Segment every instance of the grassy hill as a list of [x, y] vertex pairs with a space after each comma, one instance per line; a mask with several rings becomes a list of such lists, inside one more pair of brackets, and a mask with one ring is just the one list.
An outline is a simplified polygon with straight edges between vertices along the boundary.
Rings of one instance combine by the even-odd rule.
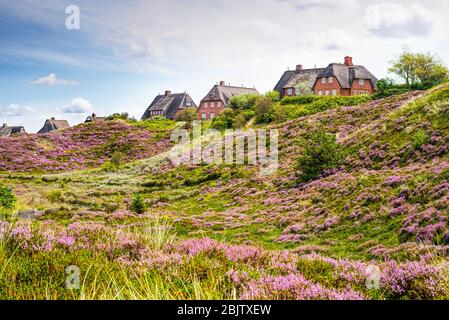
[[[418, 91], [349, 107], [338, 107], [314, 114], [306, 113], [297, 119], [266, 127], [279, 129], [279, 169], [273, 177], [260, 176], [257, 166], [235, 165], [173, 165], [165, 151], [169, 151], [168, 135], [174, 124], [130, 124], [118, 121], [79, 126], [62, 132], [41, 136], [21, 136], [10, 138], [0, 145], [0, 181], [12, 189], [17, 199], [15, 209], [3, 209], [6, 219], [0, 226], [0, 298], [31, 298], [216, 299], [240, 298], [245, 299], [388, 299], [407, 298], [438, 299], [449, 298], [449, 285], [447, 255], [449, 251], [449, 84], [424, 92]], [[335, 136], [344, 156], [336, 168], [324, 172], [315, 180], [298, 183], [296, 161], [307, 143], [308, 133], [318, 126]], [[83, 281], [80, 291], [65, 290], [66, 266], [78, 265]], [[40, 213], [35, 221], [25, 222], [14, 219], [14, 211], [36, 208]], [[131, 211], [136, 193], [142, 196], [148, 209], [143, 215]], [[113, 154], [121, 153], [122, 160], [110, 165]], [[366, 285], [367, 279], [375, 283], [374, 287]]]

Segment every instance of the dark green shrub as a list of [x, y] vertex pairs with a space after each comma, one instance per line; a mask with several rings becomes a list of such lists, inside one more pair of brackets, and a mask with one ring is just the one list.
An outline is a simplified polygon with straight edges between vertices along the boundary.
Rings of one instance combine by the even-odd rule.
[[190, 107], [183, 110], [177, 115], [175, 120], [178, 121], [190, 122], [194, 121], [198, 119], [198, 112], [196, 108], [194, 107]]
[[0, 182], [0, 208], [5, 208], [10, 209], [14, 207], [16, 200], [16, 199], [11, 189], [5, 186], [3, 186]]
[[320, 127], [306, 135], [305, 139], [302, 142], [303, 152], [297, 160], [298, 178], [298, 182], [306, 182], [317, 178], [325, 171], [336, 167], [340, 164], [343, 157], [342, 149], [340, 145], [336, 143], [335, 135], [327, 133], [324, 129]]
[[255, 106], [257, 99], [261, 96], [257, 94], [244, 94], [242, 95], [235, 96], [231, 98], [228, 104], [228, 107], [235, 110], [247, 110], [252, 109], [253, 111]]
[[146, 205], [142, 195], [138, 194], [133, 195], [133, 199], [131, 205], [131, 210], [139, 214], [144, 213], [146, 210]]
[[427, 144], [429, 142], [429, 138], [425, 131], [422, 129], [420, 129], [414, 134], [412, 144], [414, 149], [418, 149], [423, 145]]
[[272, 121], [273, 121], [274, 117], [273, 102], [269, 97], [260, 97], [257, 101], [255, 107], [256, 122], [259, 123], [268, 123]]

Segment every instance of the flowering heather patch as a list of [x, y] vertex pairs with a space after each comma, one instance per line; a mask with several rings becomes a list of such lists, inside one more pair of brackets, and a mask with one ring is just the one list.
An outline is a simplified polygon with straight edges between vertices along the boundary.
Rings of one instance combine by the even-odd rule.
[[253, 280], [243, 286], [243, 292], [241, 296], [243, 300], [273, 299], [288, 300], [364, 300], [365, 298], [363, 294], [356, 292], [349, 288], [340, 291], [340, 290], [329, 289], [319, 284], [316, 284], [306, 279], [302, 276], [298, 274], [289, 274], [285, 276], [266, 276], [256, 280]]
[[58, 171], [90, 168], [106, 162], [117, 151], [123, 153], [126, 161], [147, 158], [163, 151], [169, 146], [169, 138], [161, 139], [160, 134], [149, 132], [144, 128], [131, 125], [121, 121], [106, 121], [80, 125], [61, 131], [56, 131], [41, 135], [24, 135], [1, 138], [0, 151], [0, 167], [2, 171], [26, 172], [31, 171]]

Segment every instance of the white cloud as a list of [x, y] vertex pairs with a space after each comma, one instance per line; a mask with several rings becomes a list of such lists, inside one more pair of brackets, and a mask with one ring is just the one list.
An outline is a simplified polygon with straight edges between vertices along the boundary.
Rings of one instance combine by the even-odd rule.
[[353, 47], [355, 43], [355, 39], [348, 34], [344, 31], [336, 28], [332, 28], [327, 31], [315, 33], [308, 34], [304, 36], [305, 44], [312, 47], [317, 49], [334, 50], [343, 50], [348, 49]]
[[92, 107], [91, 103], [87, 100], [82, 98], [75, 98], [71, 100], [71, 102], [61, 107], [59, 110], [64, 113], [73, 114], [79, 114], [88, 113], [92, 112]]
[[392, 3], [383, 3], [379, 4], [371, 5], [366, 8], [364, 19], [364, 25], [368, 31], [375, 35], [383, 37], [421, 37], [430, 35], [432, 33], [433, 25], [433, 16], [426, 8], [418, 4], [414, 4], [409, 6]]
[[24, 116], [36, 111], [34, 109], [28, 106], [22, 106], [15, 104], [11, 104], [7, 106], [1, 106], [0, 104], [0, 114], [1, 116], [10, 117]]
[[69, 80], [59, 79], [54, 73], [50, 73], [49, 75], [41, 77], [36, 80], [33, 81], [32, 84], [39, 85], [47, 85], [51, 86], [60, 85], [75, 85], [78, 83], [77, 82]]

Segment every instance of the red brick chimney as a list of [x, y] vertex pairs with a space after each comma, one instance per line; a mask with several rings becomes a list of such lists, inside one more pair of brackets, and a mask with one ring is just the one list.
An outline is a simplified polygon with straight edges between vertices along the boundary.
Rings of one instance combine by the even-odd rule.
[[303, 68], [303, 65], [299, 64], [297, 65], [296, 66], [296, 72], [298, 73], [302, 72]]
[[220, 81], [219, 84], [221, 86], [225, 86], [225, 84], [226, 86], [225, 81]]
[[166, 90], [165, 92], [165, 96], [171, 95], [171, 91], [170, 90]]
[[353, 58], [349, 56], [347, 56], [344, 58], [345, 62], [344, 64], [348, 66], [353, 66]]

